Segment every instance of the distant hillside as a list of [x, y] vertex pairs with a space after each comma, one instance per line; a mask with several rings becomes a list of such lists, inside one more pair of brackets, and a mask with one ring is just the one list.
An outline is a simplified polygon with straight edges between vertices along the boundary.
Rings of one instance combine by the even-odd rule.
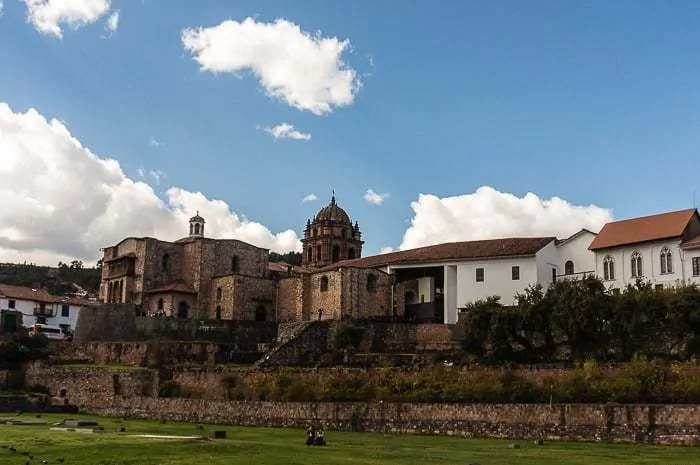
[[270, 252], [269, 257], [269, 261], [274, 263], [278, 262], [282, 262], [297, 266], [301, 266], [302, 262], [302, 254], [297, 252], [289, 252], [285, 254], [279, 254], [274, 252]]
[[56, 295], [74, 295], [97, 294], [101, 277], [101, 267], [91, 268], [85, 268], [81, 261], [74, 261], [69, 264], [59, 262], [57, 267], [40, 266], [29, 264], [0, 263], [0, 283], [39, 288], [43, 288]]

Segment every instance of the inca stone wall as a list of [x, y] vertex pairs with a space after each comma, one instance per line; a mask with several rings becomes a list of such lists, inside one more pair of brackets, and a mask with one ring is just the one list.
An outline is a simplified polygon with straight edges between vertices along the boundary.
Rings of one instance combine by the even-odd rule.
[[292, 277], [283, 279], [278, 282], [277, 295], [277, 308], [278, 322], [282, 323], [300, 321], [304, 320], [303, 308], [304, 288], [303, 277]]
[[342, 275], [342, 290], [340, 298], [341, 304], [341, 314], [344, 317], [357, 318], [392, 317], [391, 293], [392, 279], [390, 275], [374, 269], [346, 268], [339, 271]]

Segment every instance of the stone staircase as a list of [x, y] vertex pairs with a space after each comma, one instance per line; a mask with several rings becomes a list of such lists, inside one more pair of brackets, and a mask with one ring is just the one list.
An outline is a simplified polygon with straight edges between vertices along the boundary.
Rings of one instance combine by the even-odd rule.
[[251, 369], [255, 370], [263, 367], [269, 359], [286, 346], [291, 343], [296, 339], [308, 328], [315, 322], [311, 321], [303, 321], [305, 322], [280, 323], [278, 327], [278, 331], [276, 339], [276, 344], [251, 366]]

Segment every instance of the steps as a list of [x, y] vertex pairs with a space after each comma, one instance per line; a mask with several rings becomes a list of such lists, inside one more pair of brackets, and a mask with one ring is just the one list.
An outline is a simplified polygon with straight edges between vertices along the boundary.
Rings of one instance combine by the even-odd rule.
[[266, 353], [252, 365], [251, 369], [258, 369], [263, 367], [273, 356], [295, 340], [315, 322], [312, 321], [303, 321], [305, 322], [283, 323], [279, 324], [277, 337], [275, 346]]

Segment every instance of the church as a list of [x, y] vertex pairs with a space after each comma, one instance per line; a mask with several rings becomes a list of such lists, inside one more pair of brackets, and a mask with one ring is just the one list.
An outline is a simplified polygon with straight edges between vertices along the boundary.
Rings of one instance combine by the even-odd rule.
[[141, 314], [196, 319], [289, 322], [351, 318], [399, 319], [405, 321], [455, 324], [461, 307], [478, 299], [499, 296], [503, 305], [513, 305], [528, 286], [538, 284], [545, 288], [560, 279], [577, 279], [591, 275], [601, 277], [613, 293], [640, 278], [649, 280], [658, 288], [690, 283], [700, 284], [700, 215], [693, 209], [609, 223], [598, 233], [583, 229], [569, 237], [518, 237], [446, 243], [366, 257], [362, 256], [363, 240], [358, 221], [354, 222], [333, 196], [330, 202], [305, 224], [301, 267], [269, 262], [269, 251], [238, 240], [205, 237], [205, 219], [198, 214], [189, 220], [189, 235], [172, 243], [152, 238], [128, 238], [104, 250], [100, 300], [106, 303], [133, 303]]

